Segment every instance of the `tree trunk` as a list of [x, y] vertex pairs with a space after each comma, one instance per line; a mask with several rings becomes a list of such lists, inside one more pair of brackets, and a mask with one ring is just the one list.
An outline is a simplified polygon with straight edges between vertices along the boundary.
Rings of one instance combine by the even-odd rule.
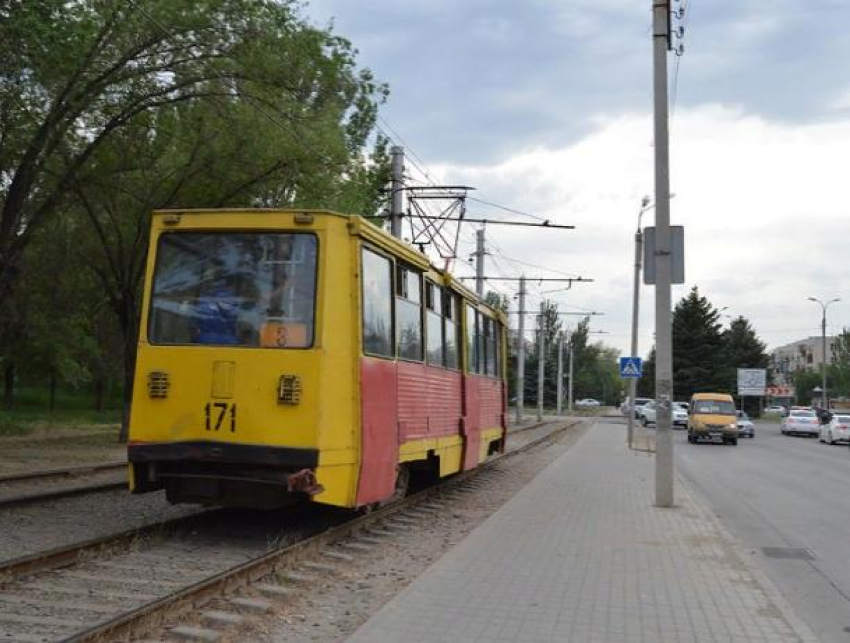
[[105, 385], [102, 377], [98, 376], [94, 384], [94, 410], [98, 412], [103, 411], [104, 407]]
[[7, 359], [4, 370], [4, 408], [9, 411], [13, 409], [14, 405], [14, 383], [15, 369], [14, 362]]
[[55, 406], [57, 385], [57, 380], [56, 376], [55, 371], [51, 370], [50, 378], [49, 383], [49, 411], [52, 412], [55, 410]]
[[138, 325], [136, 315], [135, 301], [132, 293], [123, 295], [123, 309], [120, 321], [122, 335], [123, 355], [123, 383], [124, 387], [123, 394], [122, 417], [118, 440], [125, 443], [128, 439], [129, 422], [135, 371]]

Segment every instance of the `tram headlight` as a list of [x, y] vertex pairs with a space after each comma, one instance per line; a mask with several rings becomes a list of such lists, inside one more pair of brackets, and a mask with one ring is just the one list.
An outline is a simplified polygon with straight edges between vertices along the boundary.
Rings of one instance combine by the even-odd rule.
[[301, 383], [299, 375], [285, 374], [280, 377], [278, 388], [278, 402], [281, 404], [295, 405], [300, 403], [301, 391]]
[[170, 386], [169, 378], [167, 373], [162, 371], [153, 371], [148, 373], [148, 389], [149, 397], [154, 398], [166, 398], [168, 394], [168, 390]]

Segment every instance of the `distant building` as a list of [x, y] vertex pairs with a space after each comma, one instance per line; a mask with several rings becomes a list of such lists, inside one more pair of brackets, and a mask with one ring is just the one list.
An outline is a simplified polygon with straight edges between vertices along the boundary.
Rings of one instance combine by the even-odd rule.
[[[770, 367], [774, 377], [774, 382], [778, 385], [788, 385], [792, 383], [794, 373], [803, 370], [819, 371], [824, 359], [822, 337], [817, 337], [810, 337], [773, 349], [770, 354], [771, 360]], [[827, 365], [836, 362], [837, 338], [832, 336], [826, 336], [827, 352]]]

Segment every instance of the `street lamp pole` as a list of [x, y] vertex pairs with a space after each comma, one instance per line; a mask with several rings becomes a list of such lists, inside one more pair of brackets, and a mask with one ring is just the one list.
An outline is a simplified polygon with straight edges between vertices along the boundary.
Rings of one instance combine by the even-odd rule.
[[822, 322], [821, 326], [822, 334], [822, 362], [821, 366], [822, 376], [822, 410], [828, 410], [827, 375], [827, 355], [826, 332], [826, 311], [830, 304], [840, 301], [840, 298], [836, 298], [829, 301], [825, 302], [813, 297], [808, 297], [808, 300], [819, 304], [822, 309]]
[[[638, 354], [639, 297], [640, 281], [640, 276], [642, 265], [642, 248], [643, 240], [642, 236], [641, 219], [644, 213], [653, 207], [648, 196], [644, 196], [638, 216], [638, 222], [635, 237], [635, 253], [632, 321], [631, 351], [630, 355], [635, 358]], [[629, 383], [629, 395], [627, 437], [627, 441], [629, 449], [633, 447], [635, 403], [637, 388], [637, 378], [630, 378]]]

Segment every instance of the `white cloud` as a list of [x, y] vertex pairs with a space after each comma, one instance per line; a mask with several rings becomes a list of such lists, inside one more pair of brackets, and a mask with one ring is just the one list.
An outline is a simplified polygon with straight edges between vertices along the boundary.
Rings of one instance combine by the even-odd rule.
[[[848, 303], [831, 308], [831, 326], [850, 324], [845, 259], [850, 242], [850, 187], [845, 177], [846, 157], [850, 144], [850, 121], [798, 126], [768, 121], [740, 110], [711, 105], [694, 110], [680, 110], [673, 127], [671, 185], [676, 196], [672, 202], [672, 221], [686, 226], [687, 285], [675, 287], [674, 301], [695, 284], [718, 307], [728, 306], [728, 313], [749, 317], [768, 344], [775, 345], [817, 332], [819, 317], [806, 296], [844, 296]], [[571, 292], [557, 297], [565, 306], [605, 311], [599, 325], [611, 333], [604, 341], [623, 349], [628, 345], [634, 230], [641, 195], [653, 192], [652, 117], [635, 114], [599, 121], [597, 130], [576, 144], [562, 149], [539, 148], [520, 151], [504, 162], [493, 166], [442, 166], [439, 172], [453, 182], [477, 186], [484, 198], [550, 217], [556, 222], [577, 224], [576, 231], [566, 232], [490, 227], [487, 234], [508, 256], [595, 279], [595, 283], [576, 285]], [[642, 352], [648, 350], [651, 339], [651, 288], [644, 288]], [[543, 274], [529, 267], [526, 274]], [[504, 213], [486, 212], [490, 215], [510, 217]], [[476, 215], [485, 212], [473, 203]], [[508, 263], [496, 255], [503, 269]]]

